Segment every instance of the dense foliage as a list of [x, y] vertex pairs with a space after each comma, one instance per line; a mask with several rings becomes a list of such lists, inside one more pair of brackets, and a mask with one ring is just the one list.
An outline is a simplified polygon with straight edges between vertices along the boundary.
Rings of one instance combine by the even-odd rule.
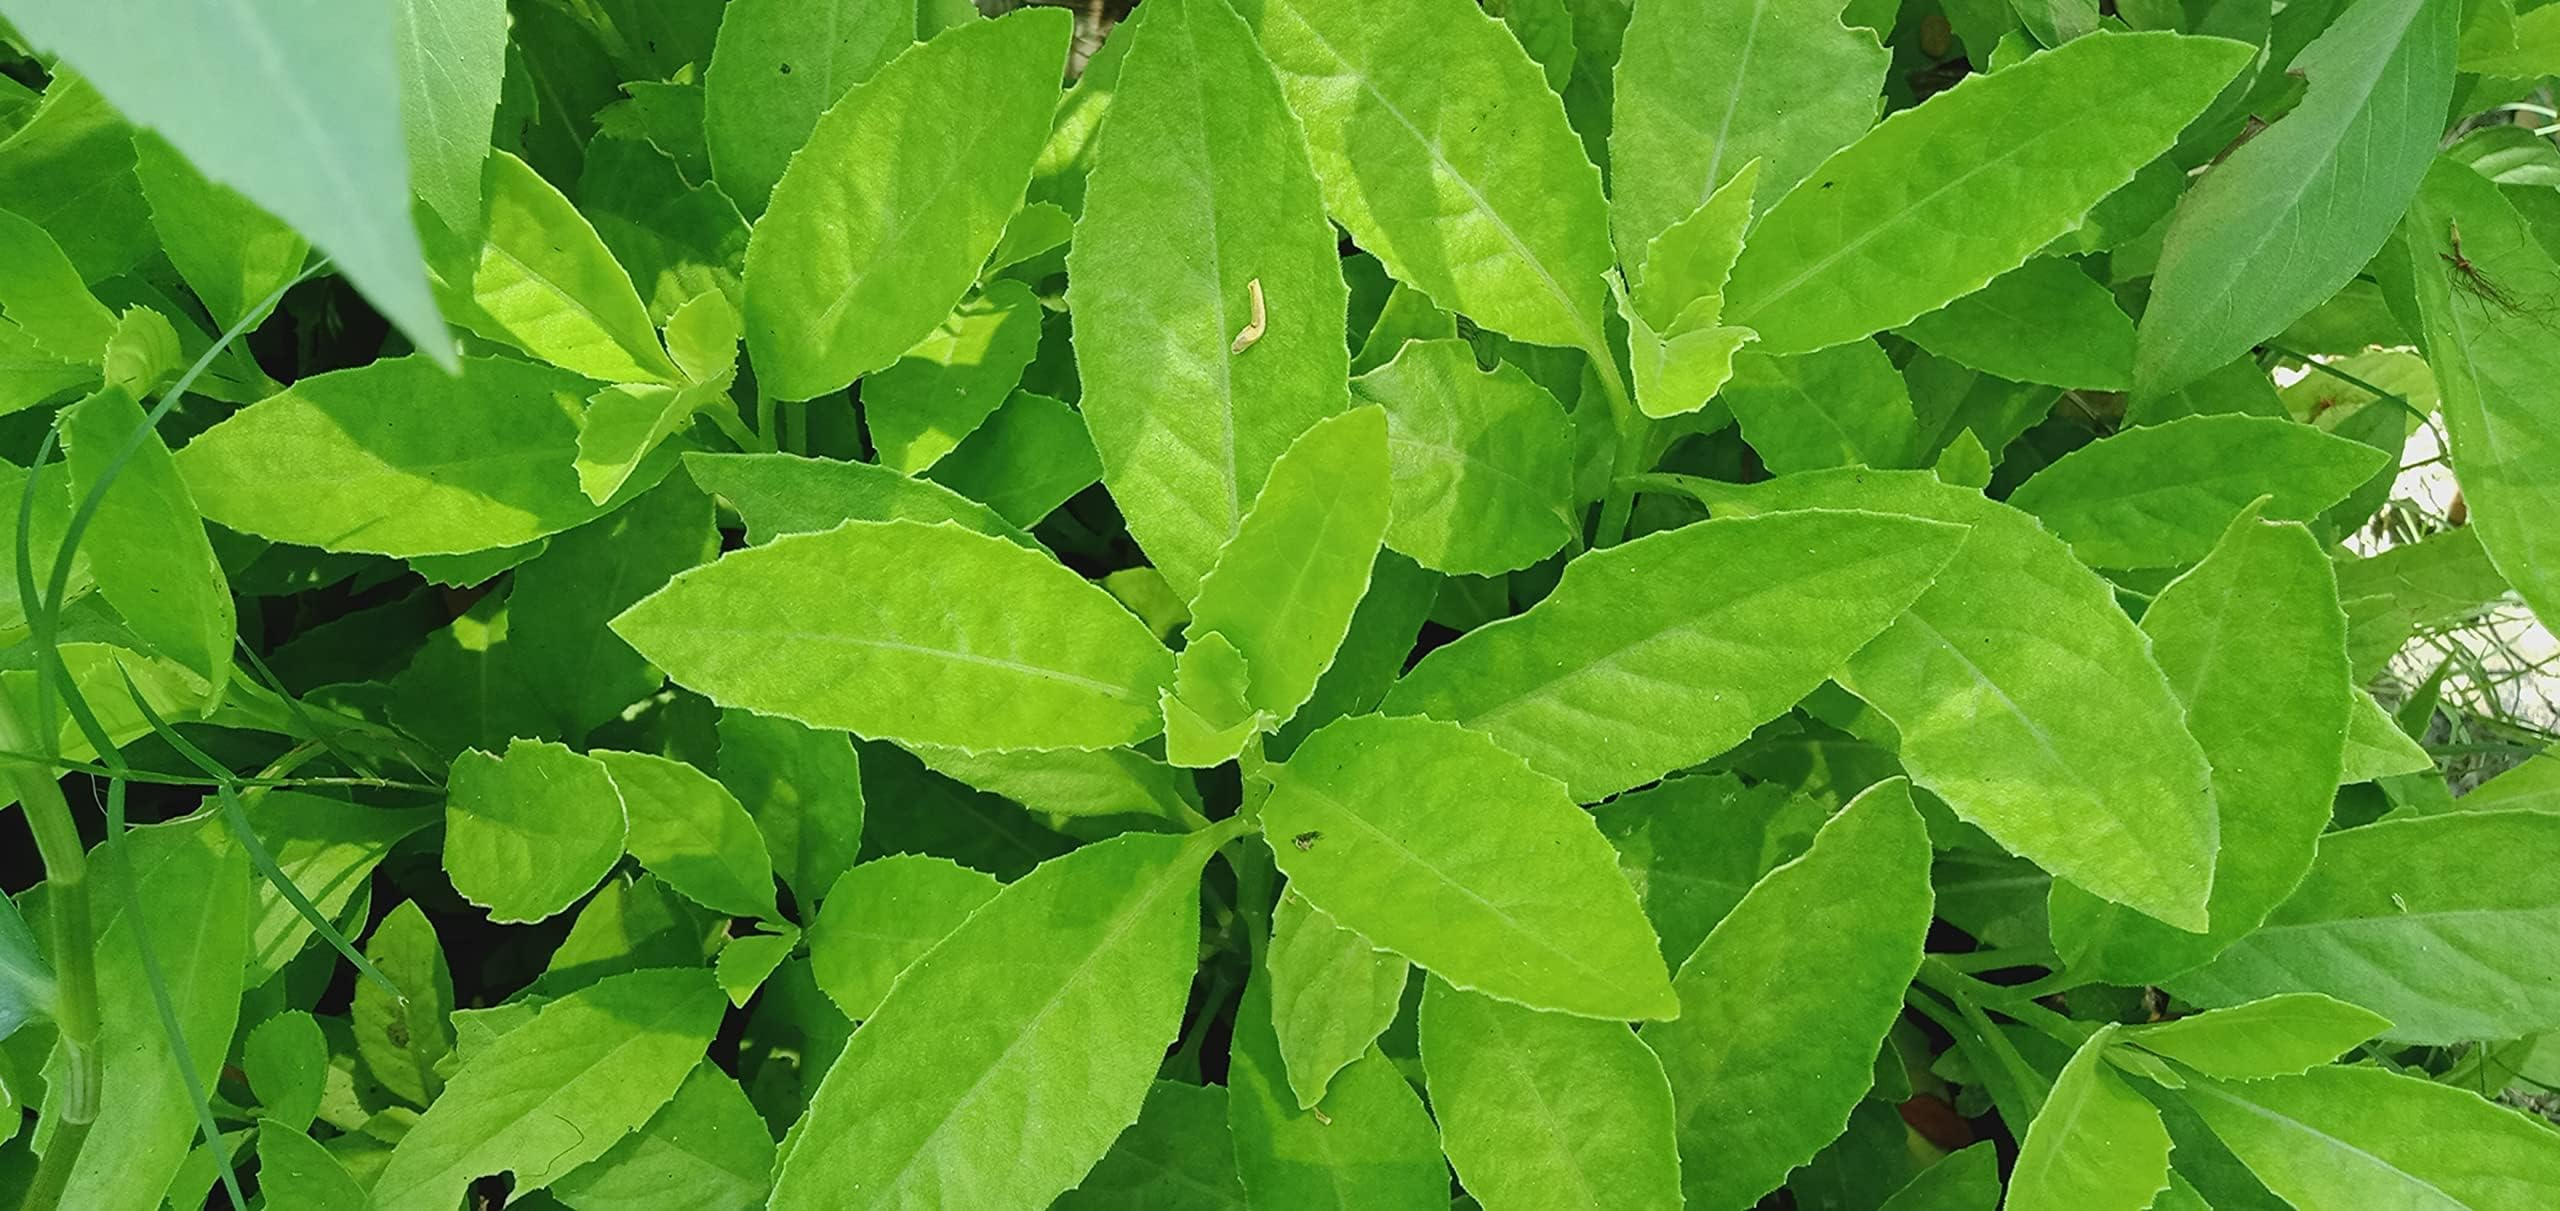
[[[2560, 1206], [2560, 760], [2448, 634], [2560, 614], [2560, 2], [2424, 0], [1147, 0], [981, 14], [964, 0], [0, 0], [0, 795], [0, 1190], [35, 1208], [1347, 1208], [2162, 1211]], [[2447, 462], [2460, 495], [2431, 510], [2407, 486]]]

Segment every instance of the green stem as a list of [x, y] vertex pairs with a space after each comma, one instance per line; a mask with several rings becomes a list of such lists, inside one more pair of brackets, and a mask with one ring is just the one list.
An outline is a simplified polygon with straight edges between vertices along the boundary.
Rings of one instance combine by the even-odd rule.
[[777, 424], [778, 401], [772, 395], [760, 389], [756, 393], [756, 422], [755, 429], [761, 443], [760, 448], [766, 451], [777, 451], [781, 448], [778, 441]]
[[762, 444], [752, 430], [748, 429], [731, 404], [724, 403], [704, 409], [704, 414], [709, 416], [717, 427], [743, 452], [757, 452]]
[[[100, 1091], [100, 1024], [87, 855], [63, 792], [48, 770], [31, 762], [9, 761], [5, 771], [16, 792], [45, 869], [58, 996], [53, 1015], [65, 1050], [66, 1065], [60, 1121], [86, 1125], [97, 1117]], [[0, 693], [0, 746], [21, 751], [37, 748], [13, 696]], [[53, 1150], [63, 1149], [58, 1138]]]
[[1633, 480], [1642, 470], [1652, 433], [1652, 424], [1636, 407], [1614, 361], [1605, 348], [1584, 350], [1598, 372], [1617, 438], [1610, 479], [1592, 546], [1596, 549], [1615, 545], [1624, 539], [1629, 525], [1636, 488]]
[[2284, 347], [2262, 342], [2262, 347], [2275, 354], [2298, 363], [2308, 369], [2320, 372], [2376, 397], [2390, 401], [2423, 423], [2429, 419], [2429, 415], [2419, 409], [2402, 394], [2388, 390], [2330, 364]]
[[82, 1152], [93, 1125], [90, 1121], [73, 1122], [66, 1119], [55, 1126], [50, 1144], [42, 1154], [37, 1170], [20, 1204], [22, 1211], [51, 1211], [59, 1207], [78, 1157]]

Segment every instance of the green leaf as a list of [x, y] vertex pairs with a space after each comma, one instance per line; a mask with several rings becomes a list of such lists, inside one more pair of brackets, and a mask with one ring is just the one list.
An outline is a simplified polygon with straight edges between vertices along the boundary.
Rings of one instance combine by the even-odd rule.
[[449, 226], [468, 229], [482, 211], [482, 172], [506, 73], [509, 21], [504, 0], [401, 0], [395, 7], [394, 32], [400, 69], [400, 103], [411, 183], [416, 195]]
[[[2158, 32], [2080, 38], [1996, 73], [1972, 76], [1921, 104], [1895, 114], [1826, 161], [1763, 214], [1733, 272], [1724, 321], [1757, 329], [1767, 354], [1807, 352], [1897, 327], [1981, 288], [2079, 224], [2090, 208], [2165, 150], [2247, 60], [2248, 47]], [[2053, 113], [2077, 111], [2088, 94], [2131, 78], [2145, 86], [2063, 127], [2048, 120]]]
[[2560, 813], [2560, 754], [2547, 749], [2506, 772], [2481, 784], [2457, 800], [2457, 806], [2467, 811], [2529, 810]]
[[543, 552], [516, 570], [509, 602], [508, 647], [512, 660], [564, 735], [579, 738], [660, 689], [664, 678], [606, 626], [611, 618], [679, 573], [707, 562], [720, 545], [711, 502], [681, 476], [674, 476], [604, 518], [557, 536]]
[[[2551, 472], [2560, 454], [2560, 354], [2549, 339], [2547, 309], [2560, 293], [2560, 267], [2495, 187], [2467, 169], [2446, 161], [2432, 169], [2400, 232], [2413, 266], [2422, 328], [2442, 397], [2451, 458], [2477, 531], [2491, 561], [2542, 620], [2560, 618], [2560, 553], [2549, 549], [2549, 519], [2560, 506], [2560, 482]], [[2467, 273], [2451, 261], [2455, 238], [2473, 269]]]
[[73, 492], [82, 498], [106, 485], [106, 491], [85, 535], [89, 566], [101, 592], [139, 639], [209, 682], [208, 700], [218, 702], [228, 681], [238, 625], [230, 589], [195, 504], [168, 450], [127, 391], [111, 387], [66, 410], [61, 421]]
[[2523, 1211], [2541, 1205], [2560, 1175], [2560, 1142], [2546, 1126], [2466, 1091], [2379, 1069], [2321, 1067], [2303, 1074], [2244, 1084], [2196, 1079], [2179, 1095], [2265, 1186], [2295, 1206], [2454, 1207]]
[[1988, 1140], [1950, 1154], [1908, 1182], [1881, 1206], [1878, 1211], [1992, 1211], [1999, 1203], [2002, 1192], [1995, 1145]]
[[852, 1020], [867, 1020], [878, 1010], [898, 976], [998, 894], [1002, 887], [993, 877], [941, 858], [901, 853], [867, 862], [848, 870], [827, 893], [824, 906], [809, 926], [810, 966], [820, 989]]
[[[1036, 12], [962, 25], [894, 59], [838, 99], [820, 118], [774, 188], [770, 205], [753, 232], [747, 255], [746, 336], [765, 390], [779, 399], [804, 400], [829, 393], [893, 362], [942, 321], [970, 285], [1020, 199], [1048, 127], [1072, 19], [1064, 14]], [[967, 112], [970, 122], [919, 129], [916, 115]]]
[[1042, 307], [1029, 288], [1015, 282], [1000, 280], [961, 304], [945, 321], [889, 367], [865, 377], [862, 390], [864, 413], [880, 463], [907, 474], [920, 474], [948, 454], [980, 426], [1005, 402], [1039, 347]]
[[98, 366], [116, 329], [116, 316], [91, 293], [78, 271], [44, 229], [11, 211], [0, 210], [0, 253], [9, 264], [9, 273], [0, 274], [0, 312], [41, 350], [69, 364]]
[[721, 703], [871, 737], [979, 749], [1110, 747], [1144, 740], [1162, 728], [1155, 693], [1171, 678], [1172, 655], [1109, 596], [1043, 554], [949, 524], [901, 522], [847, 524], [821, 534], [795, 535], [736, 552], [684, 574], [614, 619], [613, 629], [671, 677]]
[[1865, 791], [1821, 829], [1806, 854], [1763, 877], [1679, 969], [1677, 1019], [1646, 1026], [1637, 1036], [1661, 1058], [1675, 1101], [1683, 1190], [1690, 1208], [1747, 1208], [1835, 1137], [1872, 1082], [1875, 1058], [1919, 961], [1931, 913], [1928, 838], [1904, 783], [1896, 779]]
[[2124, 314], [2110, 291], [2071, 260], [2041, 256], [1992, 280], [1989, 284], [1901, 327], [1900, 334], [1936, 355], [2007, 379], [2088, 390], [2121, 391], [2131, 388], [2136, 337], [2133, 321]]
[[[2467, 1039], [2513, 1038], [2560, 1026], [2560, 994], [2546, 977], [2548, 953], [2560, 940], [2560, 896], [2532, 873], [2560, 858], [2560, 817], [2525, 810], [2452, 814], [2388, 821], [2324, 835], [2307, 877], [2260, 929], [2235, 943], [2213, 962], [2168, 984], [2197, 1005], [2229, 1006], [2284, 992], [2319, 992], [2378, 1013], [2394, 1024], [2383, 1036], [2397, 1042], [2449, 1045]], [[2464, 956], [2459, 965], [2445, 962], [2447, 953]]]
[[[1642, 318], [1655, 330], [1676, 331], [1686, 327], [1692, 315], [1700, 322], [1712, 322], [1721, 317], [1723, 293], [1734, 263], [1740, 254], [1751, 215], [1753, 197], [1761, 172], [1761, 160], [1746, 162], [1693, 211], [1644, 244], [1641, 267], [1627, 282]], [[1626, 259], [1633, 261], [1636, 250], [1630, 246]]]
[[1288, 1085], [1272, 1025], [1272, 1001], [1266, 977], [1250, 980], [1235, 1015], [1228, 1073], [1228, 1115], [1237, 1168], [1251, 1206], [1329, 1211], [1437, 1211], [1448, 1203], [1448, 1170], [1431, 1117], [1396, 1064], [1374, 1049], [1339, 1073], [1320, 1107], [1300, 1110]]
[[2300, 525], [2263, 523], [2244, 513], [2203, 563], [2162, 590], [2141, 619], [2155, 659], [2186, 708], [2187, 724], [2211, 764], [2220, 838], [2208, 911], [2212, 928], [2202, 934], [2181, 932], [2058, 883], [2052, 904], [2054, 946], [2075, 971], [2124, 985], [2153, 984], [2198, 965], [2258, 927], [2301, 881], [2330, 817], [2343, 766], [2338, 741], [2351, 720], [2343, 616], [2336, 602], [2331, 565], [2317, 540]]
[[707, 1059], [693, 1068], [666, 1103], [635, 1132], [620, 1138], [607, 1152], [555, 1181], [550, 1193], [576, 1211], [746, 1211], [764, 1206], [776, 1151], [772, 1137], [738, 1083]]
[[654, 319], [662, 323], [683, 303], [703, 293], [718, 292], [735, 308], [744, 306], [743, 272], [751, 230], [735, 204], [715, 186], [688, 181], [678, 163], [651, 144], [630, 139], [597, 137], [588, 144], [577, 191], [581, 210], [632, 276]]
[[1386, 413], [1392, 481], [1385, 544], [1430, 569], [1458, 574], [1493, 575], [1527, 566], [1554, 553], [1574, 537], [1571, 422], [1550, 393], [1509, 362], [1480, 372], [1469, 344], [1457, 340], [1408, 341], [1392, 361], [1353, 380], [1352, 390], [1359, 401], [1378, 405]]
[[2333, 1060], [2392, 1027], [2390, 1022], [2364, 1009], [2314, 992], [2276, 995], [2237, 1006], [2169, 1021], [2124, 1028], [2121, 1039], [2222, 1080], [2249, 1080], [2296, 1075]]
[[1420, 1014], [1420, 1051], [1444, 1145], [1466, 1189], [1488, 1208], [1570, 1205], [1616, 1208], [1681, 1207], [1680, 1165], [1674, 1143], [1672, 1094], [1659, 1061], [1637, 1037], [1618, 1024], [1531, 1010], [1455, 989], [1434, 978], [1424, 990]]
[[[1303, 430], [1345, 407], [1344, 287], [1335, 242], [1296, 124], [1251, 35], [1225, 5], [1204, 0], [1167, 0], [1142, 23], [1119, 78], [1069, 260], [1069, 299], [1085, 416], [1111, 492], [1138, 543], [1179, 594], [1189, 598], [1256, 497], [1272, 467]], [[1264, 320], [1257, 340], [1242, 341], [1257, 314]]]
[[16, 902], [0, 895], [0, 1040], [4, 1040], [31, 1019], [53, 1013], [56, 994], [55, 976], [19, 912]]
[[865, 3], [854, 0], [741, 0], [724, 8], [714, 50], [703, 77], [705, 134], [712, 169], [720, 188], [750, 213], [760, 212], [793, 156], [807, 142], [822, 116], [852, 87], [868, 79], [915, 40], [917, 32], [909, 6]]
[[235, 189], [311, 238], [396, 327], [449, 372], [456, 363], [428, 288], [418, 238], [411, 222], [411, 192], [403, 142], [394, 14], [388, 5], [332, 6], [319, 10], [197, 5], [164, 0], [113, 6], [64, 6], [26, 0], [7, 0], [0, 8], [34, 44], [61, 54], [131, 121], [161, 133], [207, 177]]
[[682, 458], [688, 474], [701, 487], [725, 500], [746, 523], [749, 541], [761, 544], [783, 534], [823, 532], [848, 521], [956, 522], [969, 529], [1001, 537], [1030, 548], [1038, 545], [1030, 536], [990, 508], [929, 480], [911, 478], [874, 463], [847, 462], [779, 453], [743, 454], [688, 452]]
[[1766, 197], [1777, 197], [1874, 124], [1889, 57], [1873, 31], [1843, 27], [1842, 0], [1759, 0], [1741, 5], [1692, 0], [1637, 5], [1614, 76], [1614, 105], [1609, 134], [1612, 223], [1618, 246], [1628, 258], [1696, 209], [1749, 162], [1759, 160]]
[[715, 975], [733, 1006], [744, 1007], [785, 962], [790, 960], [803, 935], [797, 927], [785, 924], [779, 933], [754, 933], [732, 936], [722, 943], [714, 964]]
[[[213, 816], [134, 829], [110, 846], [93, 849], [88, 873], [102, 1039], [115, 1041], [99, 1050], [99, 1117], [62, 1190], [61, 1205], [68, 1207], [148, 1207], [158, 1205], [197, 1136], [197, 1104], [189, 1085], [212, 1090], [233, 1038], [242, 999], [249, 877], [246, 854]], [[165, 990], [195, 1072], [183, 1073], [158, 1008], [154, 984]], [[145, 962], [140, 934], [145, 935], [157, 970]], [[60, 1113], [57, 1098], [47, 1116]]]
[[2105, 1056], [2118, 1028], [2102, 1025], [2071, 1057], [2024, 1136], [2004, 1206], [2019, 1211], [2145, 1211], [2169, 1184], [2170, 1138], [2158, 1112], [2113, 1071]]
[[1028, 391], [1017, 391], [978, 428], [931, 468], [927, 477], [986, 507], [1012, 527], [1030, 527], [1102, 478], [1102, 465], [1081, 413], [1060, 400]]
[[1658, 332], [1613, 278], [1610, 283], [1620, 316], [1628, 324], [1631, 362], [1637, 406], [1644, 417], [1659, 420], [1685, 415], [1702, 409], [1731, 376], [1734, 357], [1757, 336], [1750, 329], [1712, 323], [1721, 300], [1703, 302], [1681, 318], [1684, 325]]
[[1537, 65], [1499, 23], [1464, 0], [1258, 0], [1243, 7], [1305, 130], [1327, 209], [1398, 281], [1414, 285], [1439, 305], [1517, 339], [1537, 344], [1604, 351], [1605, 273], [1614, 262], [1599, 180]]
[[[2407, 735], [2368, 692], [2358, 688], [2351, 694], [2349, 721], [2339, 781], [2343, 785], [2432, 770], [2436, 761], [2418, 742]], [[2485, 784], [2464, 798], [2470, 800], [2487, 788]]]
[[691, 900], [724, 914], [778, 920], [771, 860], [753, 819], [723, 785], [688, 764], [649, 754], [600, 751], [592, 755], [608, 775], [628, 814], [628, 850], [641, 864]]
[[2073, 451], [2045, 467], [2013, 492], [2009, 503], [2034, 515], [2093, 567], [2130, 568], [2182, 565], [2202, 558], [2253, 499], [2273, 496], [2261, 513], [2271, 521], [2313, 519], [2391, 461], [2391, 455], [2292, 421], [2239, 415], [2211, 415], [2131, 428]]
[[258, 1132], [258, 1172], [260, 1193], [272, 1211], [314, 1211], [367, 1205], [368, 1193], [333, 1152], [305, 1133], [279, 1121], [261, 1120]]
[[723, 710], [717, 724], [718, 776], [755, 820], [777, 873], [803, 906], [818, 902], [856, 859], [866, 817], [861, 761], [849, 738], [841, 732], [815, 730], [790, 720], [766, 717], [739, 710]]
[[1296, 893], [1343, 924], [1459, 987], [1538, 1008], [1619, 1020], [1669, 1017], [1676, 1009], [1654, 938], [1599, 832], [1558, 784], [1476, 731], [1432, 720], [1367, 716], [1337, 721], [1309, 737], [1277, 772], [1263, 814], [1264, 834]]
[[628, 276], [589, 223], [561, 193], [514, 155], [496, 150], [487, 160], [479, 222], [452, 233], [435, 251], [439, 301], [457, 321], [475, 333], [581, 375], [605, 382], [674, 382], [679, 379]]
[[[1848, 661], [1840, 682], [1890, 720], [1899, 732], [1898, 754], [1915, 785], [1931, 791], [2007, 849], [2088, 890], [2183, 928], [2204, 928], [2216, 846], [2216, 814], [2206, 757], [2184, 725], [2184, 710], [2148, 651], [2148, 641], [2116, 605], [2112, 590], [2024, 514], [1921, 472], [1848, 471], [1796, 475], [1751, 488], [1719, 490], [1710, 503], [1741, 509], [1780, 507], [1888, 509], [1972, 526], [1963, 550], [1904, 616]], [[2111, 704], [2104, 717], [2086, 709], [2094, 694]]]
[[1908, 518], [1840, 512], [1782, 518], [1718, 519], [1646, 537], [1571, 561], [1555, 591], [1526, 614], [1481, 628], [1427, 656], [1388, 696], [1386, 710], [1450, 720], [1486, 733], [1569, 785], [1576, 801], [1593, 801], [1705, 760], [1736, 744], [1810, 692], [1921, 595], [1964, 539], [1960, 530]]
[[1223, 832], [1187, 837], [1127, 834], [1054, 859], [1002, 891], [904, 974], [828, 1071], [779, 1166], [771, 1205], [777, 1210], [913, 1205], [916, 1200], [973, 1206], [1042, 1205], [1079, 1182], [1138, 1115], [1162, 1054], [1176, 1039], [1197, 954], [1199, 870]]
[[1191, 606], [1190, 636], [1220, 635], [1233, 645], [1251, 671], [1244, 690], [1247, 704], [1277, 727], [1306, 703], [1348, 631], [1356, 607], [1364, 594], [1389, 520], [1388, 424], [1383, 410], [1364, 408], [1326, 419], [1309, 428], [1272, 467], [1263, 488], [1201, 583]]
[[625, 852], [625, 807], [611, 777], [598, 762], [555, 744], [515, 739], [501, 758], [469, 750], [455, 760], [448, 782], [444, 863], [456, 893], [490, 911], [492, 921], [527, 924], [557, 915], [596, 886]]
[[1307, 735], [1338, 718], [1374, 710], [1403, 669], [1436, 598], [1441, 578], [1401, 556], [1385, 551], [1373, 569], [1369, 589], [1354, 614], [1348, 635], [1306, 706], [1266, 742], [1266, 756], [1283, 761]]
[[479, 1177], [508, 1171], [518, 1196], [541, 1188], [606, 1153], [665, 1106], [700, 1060], [720, 1020], [724, 1000], [707, 970], [641, 970], [615, 975], [545, 1005], [529, 1020], [464, 1061], [445, 1091], [399, 1142], [372, 1189], [372, 1206], [382, 1211], [445, 1211]]
[[1239, 1176], [1228, 1118], [1229, 1089], [1222, 1086], [1202, 1086], [1159, 1080], [1152, 1087], [1137, 1122], [1129, 1128], [1080, 1185], [1054, 1205], [1062, 1211], [1107, 1211], [1140, 1206], [1168, 1211], [1243, 1211], [1247, 1204]]
[[1130, 749], [1078, 750], [1027, 750], [979, 752], [915, 744], [909, 748], [931, 768], [949, 778], [1020, 803], [1032, 811], [1064, 816], [1105, 816], [1137, 813], [1182, 818], [1195, 801], [1187, 776], [1169, 764]]
[[[328, 919], [339, 920], [368, 884], [369, 875], [397, 844], [441, 818], [434, 808], [386, 809], [359, 807], [344, 800], [290, 790], [270, 789], [246, 801], [245, 810], [252, 828], [287, 879]], [[262, 880], [253, 888], [251, 900], [251, 939], [246, 979], [252, 988], [285, 968], [310, 943], [315, 927], [272, 883]]]
[[641, 383], [616, 384], [590, 398], [579, 432], [577, 466], [581, 491], [600, 504], [612, 498], [660, 444], [682, 432], [705, 409], [734, 407], [729, 392], [734, 376], [739, 321], [733, 308], [718, 291], [707, 291], [682, 304], [670, 319], [665, 336], [682, 364], [689, 354], [707, 354], [718, 359], [706, 366], [682, 365], [690, 382], [681, 386]]
[[1268, 714], [1254, 710], [1248, 700], [1252, 677], [1246, 659], [1224, 635], [1211, 631], [1192, 639], [1177, 656], [1175, 684], [1158, 693], [1166, 721], [1166, 749], [1168, 761], [1183, 768], [1210, 769], [1237, 757], [1253, 738], [1277, 723]]
[[1784, 786], [1773, 782], [1746, 787], [1731, 774], [1679, 776], [1620, 796], [1594, 810], [1595, 821], [1617, 850], [1620, 869], [1634, 888], [1658, 936], [1666, 961], [1685, 960], [1768, 869], [1801, 853], [1823, 821], [1827, 806], [1808, 799], [1790, 799]]
[[365, 954], [402, 993], [399, 1000], [372, 981], [358, 981], [350, 1014], [360, 1070], [382, 1089], [419, 1107], [430, 1105], [445, 1084], [437, 1068], [452, 1051], [455, 1039], [449, 1017], [455, 1006], [453, 982], [433, 925], [414, 901], [404, 901], [376, 925]]
[[1745, 438], [1771, 472], [1778, 474], [1850, 466], [1889, 468], [1910, 465], [1918, 434], [1911, 399], [1901, 376], [1881, 347], [1870, 341], [1857, 341], [1808, 354], [1774, 357], [1747, 350], [1735, 357], [1734, 375], [1718, 398], [1732, 410]]
[[[133, 135], [133, 170], [151, 207], [151, 226], [161, 238], [161, 248], [216, 324], [230, 329], [293, 279], [310, 253], [310, 244], [245, 197], [207, 179], [161, 137]], [[473, 164], [471, 182], [479, 188], [479, 164]], [[479, 214], [479, 201], [470, 206]]]
[[2141, 329], [2134, 377], [2138, 393], [2150, 396], [2182, 387], [2281, 330], [2346, 285], [2381, 249], [2429, 170], [2452, 98], [2460, 0], [2355, 0], [2285, 68], [2309, 84], [2300, 105], [2222, 158], [2183, 198], [2168, 228]]
[[1293, 893], [1284, 896], [1272, 917], [1270, 944], [1264, 963], [1271, 1003], [1271, 1024], [1298, 1110], [1317, 1107], [1334, 1075], [1367, 1054], [1398, 1013], [1411, 968], [1403, 958], [1380, 949]]
[[574, 471], [583, 381], [561, 371], [507, 359], [467, 358], [459, 375], [448, 375], [423, 359], [388, 359], [308, 378], [217, 423], [178, 453], [177, 464], [205, 517], [231, 528], [281, 542], [399, 557], [467, 553], [523, 544], [594, 519], [656, 483], [672, 458], [636, 473], [612, 502], [599, 506], [580, 491]]
[[318, 1112], [329, 1062], [328, 1044], [315, 1018], [302, 1010], [288, 1010], [266, 1020], [248, 1032], [242, 1045], [242, 1070], [265, 1118], [282, 1121], [292, 1130], [306, 1130]]

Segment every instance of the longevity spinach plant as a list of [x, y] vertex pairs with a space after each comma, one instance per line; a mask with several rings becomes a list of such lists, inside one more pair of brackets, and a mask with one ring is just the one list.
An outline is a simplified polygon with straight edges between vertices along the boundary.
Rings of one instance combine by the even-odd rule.
[[[2533, 1209], [2560, 1203], [2560, 754], [2480, 692], [2483, 661], [2423, 654], [2483, 617], [2560, 620], [2560, 4], [2524, 0], [1112, 0], [1063, 8], [951, 0], [0, 0], [0, 553], [0, 772], [28, 837], [0, 866], [0, 1195], [25, 1208], [1298, 1208]], [[2461, 495], [2431, 514], [2403, 485], [2403, 448], [2444, 450]]]

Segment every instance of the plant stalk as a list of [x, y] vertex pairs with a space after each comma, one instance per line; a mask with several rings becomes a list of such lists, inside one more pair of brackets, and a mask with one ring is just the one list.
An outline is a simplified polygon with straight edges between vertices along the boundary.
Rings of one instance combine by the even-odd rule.
[[[48, 914], [57, 989], [53, 1015], [65, 1056], [57, 1133], [44, 1155], [38, 1181], [29, 1189], [26, 1207], [51, 1207], [99, 1112], [101, 1087], [100, 1014], [86, 852], [62, 789], [47, 766], [19, 759], [0, 763], [16, 793], [46, 872]], [[13, 697], [0, 693], [0, 747], [15, 752], [50, 751], [51, 745], [38, 743]], [[45, 1173], [58, 1167], [61, 1173], [48, 1179]]]

